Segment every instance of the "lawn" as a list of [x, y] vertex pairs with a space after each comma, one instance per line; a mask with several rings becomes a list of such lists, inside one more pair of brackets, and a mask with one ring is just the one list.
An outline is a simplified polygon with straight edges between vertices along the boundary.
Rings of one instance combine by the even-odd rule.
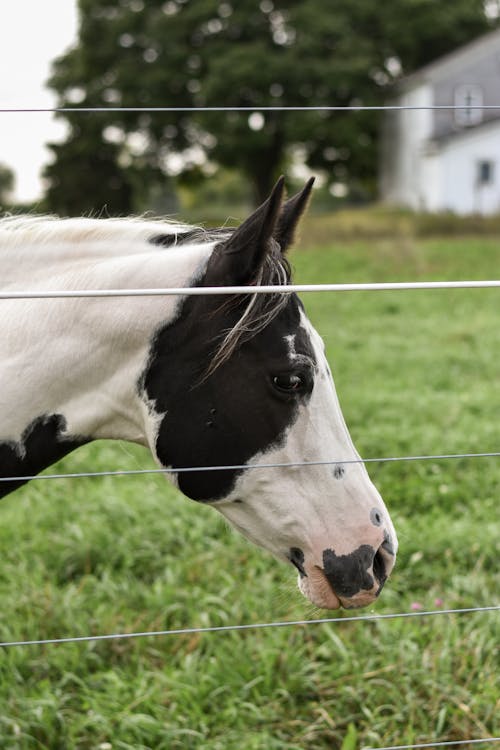
[[[499, 657], [500, 621], [498, 612], [481, 613], [84, 643], [0, 649], [0, 747], [9, 749], [150, 750], [345, 750], [422, 742], [462, 740], [500, 735]], [[184, 499], [159, 476], [37, 481], [4, 499], [1, 508], [0, 637], [3, 641], [322, 617], [296, 590], [293, 572], [231, 531], [214, 511]], [[500, 290], [304, 294], [307, 311], [325, 340], [343, 410], [355, 443], [364, 457], [500, 451]], [[386, 501], [400, 536], [398, 565], [372, 613], [498, 605], [500, 585], [500, 458], [371, 463], [368, 470]], [[306, 235], [292, 258], [298, 282], [499, 278], [500, 243], [490, 238], [366, 240], [360, 243], [317, 242]], [[124, 444], [97, 443], [79, 450], [56, 467], [62, 471], [144, 468], [152, 465], [145, 452]]]

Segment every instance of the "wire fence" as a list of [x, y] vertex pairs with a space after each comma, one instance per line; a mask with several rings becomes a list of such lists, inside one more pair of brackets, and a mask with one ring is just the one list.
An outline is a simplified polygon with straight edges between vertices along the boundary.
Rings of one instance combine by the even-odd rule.
[[419, 748], [450, 747], [462, 747], [468, 745], [475, 745], [488, 742], [495, 743], [500, 741], [500, 737], [488, 737], [490, 738], [449, 741], [439, 741], [428, 743], [422, 743], [403, 745], [397, 745], [387, 746], [381, 749], [366, 747], [361, 750], [413, 750]]
[[[0, 642], [0, 647], [37, 646], [137, 638], [242, 631], [270, 628], [364, 622], [478, 613], [499, 612], [500, 604], [485, 607], [346, 616], [330, 618], [173, 629], [167, 630], [80, 636], [48, 639], [8, 641]], [[346, 106], [252, 106], [239, 107], [229, 106], [195, 107], [47, 107], [0, 108], [0, 114], [26, 113], [134, 113], [287, 112], [362, 112], [442, 110], [500, 110], [500, 104], [482, 105], [370, 105], [357, 104]], [[236, 465], [85, 472], [14, 477], [0, 477], [0, 482], [18, 481], [72, 479], [112, 476], [130, 476], [187, 472], [285, 468], [291, 467], [383, 462], [473, 459], [499, 457], [500, 452], [484, 452], [384, 457], [379, 458], [264, 464]], [[0, 293], [0, 300], [137, 297], [178, 295], [176, 296], [249, 294], [249, 287], [193, 287], [187, 288], [47, 290], [20, 290]], [[500, 288], [500, 280], [466, 280], [462, 281], [398, 282], [370, 284], [348, 284], [290, 285], [279, 288], [279, 293], [396, 291], [473, 288], [477, 289]], [[446, 747], [459, 747], [500, 742], [500, 736], [465, 740], [440, 741], [387, 746], [378, 750], [415, 750], [419, 748]], [[277, 287], [252, 287], [251, 294], [276, 294]]]
[[182, 287], [135, 289], [90, 289], [68, 290], [13, 290], [0, 293], [0, 300], [96, 298], [163, 296], [188, 296], [223, 295], [227, 296], [257, 294], [283, 294], [321, 292], [360, 292], [383, 291], [414, 291], [500, 288], [500, 280], [444, 280], [440, 281], [326, 284], [292, 284], [280, 286], [273, 285], [251, 286], [232, 286]]
[[282, 106], [278, 105], [264, 106], [255, 105], [249, 106], [169, 106], [125, 107], [121, 106], [57, 107], [11, 107], [0, 108], [0, 114], [19, 113], [23, 114], [36, 113], [121, 113], [218, 113], [239, 112], [243, 113], [264, 112], [290, 112], [358, 112], [367, 111], [371, 112], [386, 111], [408, 111], [441, 110], [447, 111], [466, 110], [500, 110], [500, 104], [465, 104], [421, 105], [365, 105], [361, 104], [341, 105]]
[[[229, 471], [252, 469], [270, 469], [314, 466], [393, 462], [483, 458], [500, 457], [500, 452], [481, 452], [479, 453], [464, 453], [381, 457], [299, 462], [232, 465], [222, 465], [133, 470], [113, 470], [97, 472], [83, 472], [60, 474], [0, 477], [0, 482], [99, 477], [112, 476], [129, 476], [151, 474], [170, 474], [186, 472]], [[184, 287], [149, 289], [96, 289], [33, 291], [12, 291], [0, 293], [0, 300], [55, 299], [161, 296], [188, 296], [249, 294], [249, 286], [218, 286], [216, 287]], [[278, 287], [280, 293], [378, 291], [392, 291], [500, 288], [500, 280], [462, 280], [456, 281], [363, 283], [359, 284], [293, 284]], [[264, 286], [252, 287], [251, 294], [276, 294], [277, 289], [276, 285]]]
[[218, 633], [298, 626], [324, 625], [328, 624], [391, 620], [405, 618], [419, 618], [431, 616], [454, 615], [500, 611], [500, 605], [489, 605], [491, 606], [457, 609], [445, 609], [425, 611], [416, 611], [399, 613], [373, 614], [357, 616], [344, 616], [338, 617], [288, 621], [277, 621], [273, 622], [184, 628], [166, 630], [79, 636], [60, 638], [33, 640], [11, 641], [0, 642], [0, 647], [56, 645], [57, 644], [103, 641], [149, 637], [191, 635], [195, 634]]
[[[79, 636], [71, 636], [60, 638], [11, 641], [0, 642], [1, 648], [55, 645], [129, 639], [191, 635], [196, 634], [237, 632], [262, 629], [346, 623], [368, 622], [449, 615], [495, 612], [500, 611], [500, 605], [491, 605], [485, 607], [392, 613], [379, 615], [345, 616], [330, 618], [171, 629], [166, 630]], [[110, 476], [140, 476], [150, 474], [170, 474], [186, 472], [227, 471], [257, 469], [276, 469], [379, 462], [428, 461], [491, 458], [500, 457], [500, 452], [484, 452], [381, 457], [281, 463], [263, 463], [238, 465], [200, 466], [130, 470], [120, 470], [4, 477], [0, 478], [0, 482], [37, 480], [95, 478]], [[133, 289], [26, 291], [0, 293], [0, 299], [60, 299], [94, 297], [131, 297], [181, 295], [249, 294], [248, 287], [220, 287], [196, 288]], [[500, 288], [500, 280], [417, 282], [360, 284], [289, 285], [278, 291], [287, 292], [395, 291], [478, 288]], [[387, 746], [380, 750], [416, 750], [420, 748], [460, 746], [499, 742], [500, 736], [460, 741], [447, 741]], [[252, 293], [276, 294], [276, 286], [252, 288]]]
[[328, 460], [245, 464], [155, 468], [127, 470], [109, 470], [94, 472], [88, 471], [69, 473], [46, 474], [0, 477], [0, 482], [50, 480], [113, 477], [125, 477], [149, 475], [163, 475], [183, 473], [219, 471], [238, 471], [260, 469], [276, 469], [306, 467], [331, 466], [357, 464], [426, 461], [490, 458], [500, 457], [500, 452], [485, 452], [479, 453], [442, 454], [388, 457]]

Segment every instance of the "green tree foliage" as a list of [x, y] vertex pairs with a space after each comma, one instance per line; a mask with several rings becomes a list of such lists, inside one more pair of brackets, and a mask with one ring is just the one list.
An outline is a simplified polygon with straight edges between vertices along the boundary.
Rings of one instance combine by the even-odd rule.
[[259, 108], [271, 105], [283, 106], [374, 105], [384, 102], [393, 81], [489, 29], [491, 25], [484, 12], [484, 0], [392, 0], [391, 4], [370, 0], [147, 0], [79, 0], [80, 22], [78, 44], [55, 62], [50, 83], [64, 106], [174, 107], [233, 106], [251, 107], [252, 113], [143, 113], [109, 112], [105, 116], [65, 114], [71, 129], [66, 142], [54, 148], [56, 160], [48, 171], [50, 205], [56, 209], [98, 208], [106, 203], [113, 213], [129, 210], [146, 201], [148, 192], [163, 174], [180, 175], [185, 182], [197, 180], [210, 165], [222, 165], [244, 173], [257, 200], [263, 197], [277, 174], [299, 150], [309, 168], [325, 170], [329, 180], [345, 182], [369, 195], [375, 181], [378, 116], [366, 111], [353, 114], [318, 112], [259, 112]]
[[104, 142], [102, 138], [102, 127], [97, 120], [92, 120], [90, 114], [73, 122], [69, 138], [62, 144], [50, 144], [56, 160], [46, 168], [44, 175], [48, 182], [46, 201], [49, 207], [64, 215], [106, 213], [109, 205], [113, 214], [126, 213], [130, 211], [132, 200], [132, 186], [126, 171], [119, 166], [118, 161], [119, 152], [115, 145]]

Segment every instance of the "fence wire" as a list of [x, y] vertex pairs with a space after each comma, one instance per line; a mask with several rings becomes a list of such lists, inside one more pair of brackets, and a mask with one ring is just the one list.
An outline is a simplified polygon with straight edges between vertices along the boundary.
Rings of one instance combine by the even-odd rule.
[[458, 747], [468, 745], [490, 742], [500, 742], [500, 737], [490, 737], [488, 738], [448, 741], [439, 741], [428, 743], [422, 743], [403, 745], [394, 745], [381, 748], [367, 747], [361, 750], [411, 750], [419, 748], [450, 747]]
[[352, 283], [338, 284], [296, 284], [284, 285], [238, 286], [175, 287], [136, 289], [91, 289], [69, 290], [12, 290], [0, 293], [0, 300], [35, 299], [133, 297], [156, 296], [196, 296], [215, 295], [284, 294], [318, 292], [349, 292], [439, 290], [500, 288], [500, 279], [494, 280], [433, 281], [411, 282]]
[[427, 461], [431, 460], [470, 459], [500, 457], [500, 452], [485, 452], [479, 453], [442, 454], [389, 457], [366, 458], [312, 461], [247, 464], [181, 467], [169, 467], [128, 470], [108, 470], [96, 472], [85, 471], [81, 472], [0, 477], [0, 482], [72, 479], [153, 475], [176, 474], [191, 472], [224, 471], [235, 471], [259, 469], [270, 469], [359, 464], [402, 462]]
[[264, 112], [326, 112], [401, 111], [446, 110], [450, 111], [461, 110], [500, 110], [500, 104], [482, 104], [406, 105], [373, 105], [353, 104], [351, 105], [341, 105], [281, 106], [277, 105], [269, 106], [188, 106], [158, 106], [140, 107], [136, 106], [124, 107], [119, 106], [73, 107], [32, 107], [16, 108], [12, 107], [0, 108], [1, 114], [16, 113], [121, 113], [210, 113], [239, 112], [243, 113]]
[[331, 618], [323, 618], [308, 620], [280, 621], [261, 623], [248, 623], [236, 625], [209, 626], [138, 632], [80, 636], [59, 638], [0, 642], [0, 647], [52, 645], [60, 644], [151, 637], [216, 633], [297, 626], [306, 626], [324, 624], [333, 624], [351, 622], [362, 622], [445, 615], [457, 615], [471, 613], [500, 611], [500, 605], [491, 605], [489, 606], [469, 608], [405, 612], [401, 613], [373, 614], [358, 616], [346, 616]]

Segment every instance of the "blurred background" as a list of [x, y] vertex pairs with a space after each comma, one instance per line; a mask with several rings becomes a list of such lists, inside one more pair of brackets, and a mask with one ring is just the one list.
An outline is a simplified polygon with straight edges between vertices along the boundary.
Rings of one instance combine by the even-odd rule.
[[[372, 204], [378, 201], [419, 211], [490, 214], [500, 210], [500, 110], [478, 110], [473, 107], [495, 104], [500, 85], [499, 0], [397, 0], [385, 5], [372, 0], [307, 0], [240, 0], [236, 2], [208, 0], [54, 0], [48, 4], [22, 4], [0, 10], [1, 107], [5, 108], [66, 107], [107, 107], [106, 113], [0, 114], [0, 207], [5, 211], [25, 209], [66, 214], [119, 215], [148, 211], [164, 215], [180, 212], [215, 222], [262, 200], [280, 172], [299, 183], [312, 172], [318, 176], [315, 210]], [[380, 106], [388, 103], [412, 105], [461, 105], [460, 111], [358, 112], [263, 112], [262, 107]], [[187, 107], [195, 111], [152, 113], [111, 111], [116, 107]], [[250, 108], [244, 112], [201, 113], [196, 108], [209, 106]], [[479, 151], [470, 145], [480, 130], [483, 146]], [[467, 181], [467, 189], [455, 196], [457, 183]]]

